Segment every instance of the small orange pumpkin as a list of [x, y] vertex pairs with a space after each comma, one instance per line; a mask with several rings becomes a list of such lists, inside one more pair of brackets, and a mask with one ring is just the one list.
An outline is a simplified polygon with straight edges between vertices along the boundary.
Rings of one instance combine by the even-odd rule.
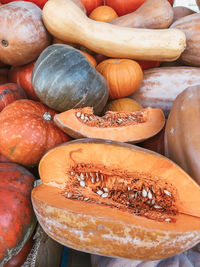
[[109, 97], [110, 99], [114, 99], [128, 96], [135, 92], [139, 87], [142, 81], [143, 77], [143, 72], [140, 66], [136, 61], [129, 59], [117, 59], [111, 58], [103, 61], [97, 65], [96, 69], [104, 76], [108, 83], [109, 87]]
[[111, 7], [105, 5], [103, 6], [96, 7], [90, 14], [89, 17], [90, 18], [97, 21], [109, 22], [109, 21], [114, 19], [118, 17], [118, 16], [115, 10]]
[[106, 106], [104, 110], [107, 111], [113, 111], [122, 112], [120, 111], [134, 112], [142, 109], [143, 108], [138, 102], [133, 99], [127, 98], [121, 98], [119, 99], [113, 100], [109, 102]]

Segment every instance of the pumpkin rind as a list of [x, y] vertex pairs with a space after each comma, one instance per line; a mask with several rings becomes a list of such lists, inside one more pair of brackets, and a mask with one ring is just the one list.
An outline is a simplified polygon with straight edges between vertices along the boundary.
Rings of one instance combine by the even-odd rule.
[[173, 267], [177, 266], [184, 267], [197, 267], [199, 266], [200, 258], [200, 244], [199, 244], [194, 247], [193, 248], [188, 250], [183, 253], [173, 256], [173, 257], [160, 260], [152, 261], [142, 261], [126, 259], [117, 259], [99, 256], [97, 255], [91, 255], [91, 261], [92, 267], [123, 267]]
[[200, 68], [192, 67], [179, 66], [177, 67], [170, 67], [154, 68], [146, 70], [142, 73], [144, 73], [142, 83], [139, 89], [133, 94], [129, 97], [134, 99], [138, 102], [144, 107], [161, 108], [167, 117], [168, 116], [172, 106], [173, 102], [178, 94], [179, 94], [185, 89], [189, 86], [196, 85], [200, 84]]
[[200, 158], [199, 141], [199, 121], [200, 115], [199, 111], [200, 95], [200, 86], [195, 86], [189, 87], [182, 92], [182, 93], [178, 95], [174, 102], [166, 124], [165, 133], [165, 155], [182, 167], [185, 171], [189, 173], [192, 178], [200, 185], [200, 167], [199, 162]]
[[4, 156], [12, 161], [16, 162], [23, 165], [30, 166], [38, 164], [39, 161], [46, 151], [55, 146], [69, 140], [69, 137], [64, 133], [54, 124], [53, 119], [54, 114], [55, 116], [55, 111], [50, 109], [46, 107], [41, 103], [30, 100], [17, 100], [4, 108], [0, 113], [0, 153]]
[[0, 46], [0, 60], [5, 63], [11, 65], [23, 65], [28, 63], [36, 59], [45, 47], [46, 48], [50, 44], [51, 38], [49, 34], [43, 24], [42, 19], [42, 12], [40, 8], [36, 5], [34, 3], [22, 1], [15, 1], [1, 6], [0, 13], [0, 29], [1, 27], [0, 38], [1, 41]]
[[96, 70], [84, 55], [78, 50], [70, 46], [62, 44], [54, 44], [45, 49], [38, 58], [35, 64], [32, 75], [32, 82], [35, 92], [42, 102], [44, 103], [49, 107], [61, 112], [69, 109], [81, 107], [90, 106], [94, 108], [95, 113], [99, 113], [103, 110], [108, 98], [108, 86], [104, 77], [96, 71]]
[[199, 13], [195, 13], [187, 16], [185, 16], [175, 21], [170, 27], [170, 28], [182, 30], [185, 33], [186, 37], [186, 41], [187, 45], [186, 48], [180, 56], [180, 60], [184, 63], [191, 66], [200, 66], [200, 38], [200, 15]]
[[0, 163], [0, 195], [1, 199], [0, 204], [0, 234], [1, 238], [0, 247], [0, 265], [3, 266], [7, 262], [15, 255], [16, 255], [28, 240], [32, 233], [34, 229], [36, 223], [36, 219], [34, 213], [31, 202], [31, 191], [33, 187], [34, 179], [33, 175], [27, 170], [21, 166], [14, 163]]
[[[46, 233], [60, 243], [72, 248], [96, 254], [118, 257], [133, 258], [145, 260], [154, 260], [172, 256], [192, 247], [200, 241], [200, 205], [199, 207], [200, 188], [183, 170], [170, 160], [160, 155], [138, 147], [128, 144], [95, 139], [79, 139], [56, 147], [47, 153], [41, 160], [39, 166], [39, 172], [43, 183], [32, 190], [32, 201], [35, 213], [40, 223]], [[169, 221], [167, 216], [171, 217], [166, 209], [162, 214], [157, 210], [157, 206], [150, 211], [152, 218], [145, 217], [144, 199], [147, 195], [141, 192], [141, 199], [138, 194], [135, 200], [126, 203], [126, 198], [116, 206], [112, 201], [113, 194], [121, 193], [115, 201], [123, 198], [123, 194], [129, 194], [129, 189], [121, 189], [129, 183], [131, 195], [133, 187], [140, 190], [137, 184], [142, 178], [141, 184], [153, 183], [157, 189], [163, 183], [164, 188], [169, 187], [175, 200], [175, 205], [177, 209], [177, 213], [171, 216], [176, 220]], [[102, 186], [107, 194], [103, 196], [101, 192], [97, 192]], [[155, 189], [153, 194], [156, 202], [159, 190]], [[128, 208], [129, 204], [137, 201], [137, 209], [133, 203], [132, 210]], [[163, 204], [166, 198], [170, 199], [170, 195], [162, 196]], [[112, 194], [108, 197], [110, 190], [114, 190]], [[129, 179], [133, 179], [133, 186]]]
[[134, 112], [108, 112], [102, 117], [94, 116], [92, 109], [88, 107], [80, 109], [74, 109], [61, 113], [54, 115], [54, 121], [59, 128], [69, 135], [75, 138], [87, 137], [88, 138], [98, 138], [117, 141], [126, 142], [136, 143], [147, 139], [158, 133], [163, 127], [165, 123], [165, 118], [162, 110], [158, 109], [154, 109], [148, 108], [144, 109]]
[[6, 106], [11, 103], [19, 99], [23, 99], [27, 97], [26, 96], [23, 90], [15, 83], [8, 83], [0, 85], [0, 111], [2, 111], [5, 107]]

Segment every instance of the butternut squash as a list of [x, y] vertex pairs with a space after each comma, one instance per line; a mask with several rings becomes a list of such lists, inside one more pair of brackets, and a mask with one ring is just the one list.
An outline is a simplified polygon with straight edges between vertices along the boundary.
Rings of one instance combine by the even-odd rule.
[[77, 5], [71, 0], [48, 0], [43, 9], [42, 15], [45, 26], [52, 35], [64, 41], [81, 44], [95, 52], [111, 57], [124, 58], [130, 58], [142, 60], [171, 61], [177, 59], [184, 50], [186, 46], [186, 39], [185, 35], [181, 30], [175, 29], [164, 29], [160, 30], [148, 29], [139, 29], [122, 27], [99, 21], [95, 21], [87, 17]]
[[171, 24], [173, 21], [174, 14], [173, 9], [171, 5], [168, 1], [169, 0], [147, 0], [135, 11], [126, 15], [122, 16], [119, 17], [109, 22], [110, 23], [121, 26], [128, 27], [142, 28], [157, 29], [161, 29], [168, 28]]

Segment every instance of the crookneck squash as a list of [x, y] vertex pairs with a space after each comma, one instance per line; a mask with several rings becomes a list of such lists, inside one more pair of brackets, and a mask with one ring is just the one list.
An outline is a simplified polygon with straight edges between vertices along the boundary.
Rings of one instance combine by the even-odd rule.
[[39, 164], [39, 174], [43, 183], [32, 190], [32, 201], [35, 213], [41, 226], [48, 235], [60, 243], [77, 250], [113, 257], [121, 257], [145, 260], [155, 260], [173, 256], [190, 248], [200, 242], [200, 187], [193, 181], [191, 177], [176, 164], [165, 157], [153, 152], [129, 144], [98, 139], [79, 139], [57, 146], [45, 154]]
[[165, 118], [163, 113], [161, 109], [156, 109], [148, 108], [133, 112], [115, 112], [109, 111], [102, 117], [95, 116], [92, 109], [89, 107], [79, 109], [72, 109], [54, 116], [54, 121], [58, 127], [62, 129], [66, 133], [71, 136], [75, 138], [85, 137], [92, 138], [97, 138], [127, 142], [136, 143], [144, 140], [158, 133], [163, 127], [165, 122]]
[[32, 174], [27, 170], [23, 167], [14, 163], [0, 163], [0, 228], [0, 234], [1, 238], [0, 247], [0, 266], [3, 266], [7, 262], [19, 252], [30, 237], [34, 229], [36, 224], [36, 220], [32, 206], [31, 199], [31, 191], [34, 185], [34, 178]]
[[99, 73], [82, 53], [82, 52], [68, 45], [62, 44], [54, 44], [45, 49], [41, 54], [35, 63], [32, 75], [32, 82], [35, 92], [39, 99], [49, 107], [61, 112], [72, 108], [90, 106], [94, 108], [95, 113], [100, 113], [103, 109], [108, 99], [108, 84], [104, 77]]
[[200, 148], [199, 150], [200, 142], [199, 134], [200, 132], [200, 128], [199, 124], [200, 116], [199, 106], [200, 100], [200, 85], [189, 87], [182, 92], [182, 93], [178, 95], [174, 102], [166, 124], [165, 133], [165, 155], [171, 159], [179, 165], [186, 171], [190, 174], [193, 179], [197, 181], [198, 184], [200, 184]]
[[87, 17], [77, 5], [71, 0], [49, 0], [45, 5], [42, 13], [43, 21], [48, 31], [54, 36], [64, 41], [81, 44], [93, 51], [114, 58], [129, 58], [141, 60], [170, 61], [177, 59], [184, 50], [186, 45], [186, 40], [185, 35], [181, 30], [175, 29], [161, 29], [157, 30], [151, 29], [142, 29], [123, 27], [100, 21], [95, 21]]
[[31, 166], [36, 165], [44, 154], [51, 148], [57, 145], [69, 140], [69, 137], [54, 124], [53, 119], [55, 111], [46, 107], [42, 103], [30, 100], [25, 99], [21, 99], [14, 102], [5, 107], [0, 113], [0, 153], [5, 157], [13, 161], [26, 166]]

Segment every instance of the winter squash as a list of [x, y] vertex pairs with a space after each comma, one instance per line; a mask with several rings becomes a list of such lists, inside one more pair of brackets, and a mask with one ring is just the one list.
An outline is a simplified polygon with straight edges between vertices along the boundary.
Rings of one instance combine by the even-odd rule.
[[172, 24], [174, 15], [173, 9], [169, 2], [166, 0], [146, 0], [137, 10], [133, 12], [123, 16], [121, 16], [109, 22], [113, 24], [121, 26], [126, 27], [145, 28], [154, 29], [163, 29], [167, 28]]
[[70, 46], [62, 44], [54, 44], [45, 49], [38, 58], [35, 64], [32, 76], [32, 81], [35, 92], [41, 101], [49, 107], [61, 112], [76, 107], [92, 106], [97, 114], [103, 110], [108, 98], [108, 85], [104, 77], [98, 73], [85, 56], [78, 50]]
[[39, 99], [35, 93], [32, 83], [32, 72], [34, 67], [35, 61], [30, 63], [19, 67], [13, 66], [10, 68], [9, 73], [9, 80], [12, 82], [16, 82], [18, 85], [20, 87], [25, 91], [28, 98], [34, 100], [38, 101]]
[[142, 109], [142, 107], [138, 102], [133, 99], [127, 98], [118, 98], [120, 99], [113, 100], [108, 103], [105, 107], [104, 110], [107, 111], [116, 111], [118, 112], [123, 111], [132, 112], [137, 111]]
[[176, 6], [174, 7], [173, 8], [174, 13], [174, 17], [173, 21], [175, 21], [183, 17], [196, 13], [195, 11], [187, 7], [183, 6]]
[[161, 29], [157, 30], [153, 29], [138, 29], [126, 27], [122, 27], [105, 22], [95, 21], [89, 18], [82, 12], [80, 8], [70, 0], [49, 0], [44, 6], [42, 14], [43, 21], [48, 31], [54, 36], [62, 40], [83, 45], [93, 51], [109, 57], [118, 58], [130, 58], [138, 60], [172, 61], [178, 58], [185, 48], [186, 44], [185, 34], [181, 31], [177, 29]]
[[144, 140], [154, 135], [160, 131], [163, 127], [165, 122], [165, 118], [162, 110], [158, 109], [154, 109], [148, 108], [133, 112], [115, 112], [109, 111], [102, 117], [94, 116], [93, 111], [89, 106], [85, 108], [68, 110], [68, 111], [55, 115], [54, 120], [57, 126], [63, 130], [67, 134], [75, 138], [87, 137], [90, 138], [98, 138], [126, 142], [136, 143]]
[[23, 167], [14, 163], [0, 163], [0, 195], [1, 199], [0, 204], [1, 215], [0, 226], [0, 234], [1, 238], [0, 249], [0, 265], [2, 266], [18, 253], [28, 240], [32, 234], [36, 224], [36, 220], [32, 206], [31, 201], [31, 191], [33, 188], [34, 178], [32, 174], [27, 170]]
[[114, 99], [128, 96], [135, 92], [139, 87], [142, 81], [143, 77], [143, 72], [140, 66], [136, 61], [129, 59], [118, 59], [110, 58], [112, 59], [107, 59], [98, 64], [96, 68], [105, 78], [107, 80], [109, 87], [109, 97], [110, 99]]
[[15, 1], [1, 6], [0, 11], [0, 26], [1, 30], [0, 35], [0, 61], [6, 64], [13, 65], [23, 65], [28, 63], [36, 59], [45, 47], [46, 47], [50, 44], [51, 38], [49, 34], [45, 28], [42, 21], [42, 12], [40, 8], [36, 5], [30, 2], [20, 1]]
[[[31, 2], [37, 5], [42, 9], [47, 0], [23, 0], [26, 1]], [[15, 1], [21, 1], [19, 0], [0, 0], [1, 2], [1, 3], [5, 4]]]
[[58, 128], [56, 126], [53, 121], [53, 117], [56, 112], [46, 107], [41, 103], [26, 99], [21, 99], [23, 100], [18, 100], [5, 107], [0, 114], [0, 153], [4, 156], [13, 161], [23, 165], [30, 166], [36, 165], [44, 154], [51, 148], [57, 145], [69, 140], [69, 137], [65, 134]]
[[0, 85], [0, 112], [9, 104], [19, 99], [27, 98], [26, 97], [26, 96], [22, 89], [15, 83], [7, 83]]
[[199, 142], [199, 112], [198, 108], [200, 99], [200, 85], [188, 87], [182, 93], [178, 95], [174, 102], [166, 124], [165, 135], [165, 155], [171, 159], [183, 168], [186, 172], [190, 174], [193, 179], [197, 181], [198, 184], [200, 184], [200, 168], [199, 164], [200, 154], [198, 142]]
[[99, 6], [103, 5], [103, 0], [81, 0], [81, 1], [85, 7], [86, 9], [86, 14], [89, 15], [92, 11], [94, 9]]
[[105, 6], [100, 6], [96, 8], [90, 13], [89, 18], [93, 19], [94, 20], [108, 22], [118, 17], [118, 16], [114, 9], [108, 6], [104, 5]]
[[185, 34], [186, 36], [186, 41], [187, 45], [186, 48], [182, 54], [181, 53], [180, 59], [184, 64], [192, 66], [200, 66], [200, 50], [199, 46], [200, 40], [200, 15], [199, 13], [195, 13], [187, 16], [185, 16], [175, 21], [175, 22], [169, 27], [174, 29], [174, 28], [182, 30]]
[[154, 267], [170, 267], [174, 266], [187, 267], [194, 266], [198, 267], [200, 260], [200, 244], [199, 244], [194, 247], [193, 248], [186, 251], [184, 253], [178, 254], [172, 257], [154, 261], [142, 261], [126, 259], [117, 259], [95, 255], [91, 255], [91, 261], [92, 267], [123, 267], [145, 267], [149, 266]]
[[144, 74], [141, 86], [135, 93], [129, 96], [138, 102], [144, 107], [161, 108], [164, 112], [166, 116], [168, 116], [172, 106], [173, 102], [178, 94], [179, 94], [185, 89], [189, 86], [196, 85], [200, 84], [200, 69], [196, 67], [175, 66], [177, 67], [170, 67], [154, 68], [143, 71]]
[[96, 67], [97, 66], [97, 62], [95, 58], [90, 54], [84, 51], [80, 50], [86, 57], [93, 66]]
[[[110, 6], [115, 9], [115, 10], [119, 16], [125, 15], [129, 13], [133, 12], [139, 8], [146, 0], [104, 0], [104, 3], [109, 6]], [[167, 0], [169, 1], [172, 6], [174, 1], [174, 0]]]
[[37, 219], [46, 233], [58, 242], [74, 249], [96, 254], [114, 257], [120, 257], [144, 260], [156, 260], [173, 256], [190, 248], [200, 242], [200, 207], [199, 203], [200, 193], [200, 188], [185, 171], [173, 162], [161, 155], [129, 144], [98, 139], [78, 139], [56, 147], [45, 154], [39, 164], [39, 172], [43, 183], [32, 190], [32, 202]]
[[34, 244], [33, 238], [31, 237], [25, 244], [20, 251], [5, 264], [4, 267], [19, 267], [23, 266], [23, 265], [26, 260], [26, 259], [28, 256]]

